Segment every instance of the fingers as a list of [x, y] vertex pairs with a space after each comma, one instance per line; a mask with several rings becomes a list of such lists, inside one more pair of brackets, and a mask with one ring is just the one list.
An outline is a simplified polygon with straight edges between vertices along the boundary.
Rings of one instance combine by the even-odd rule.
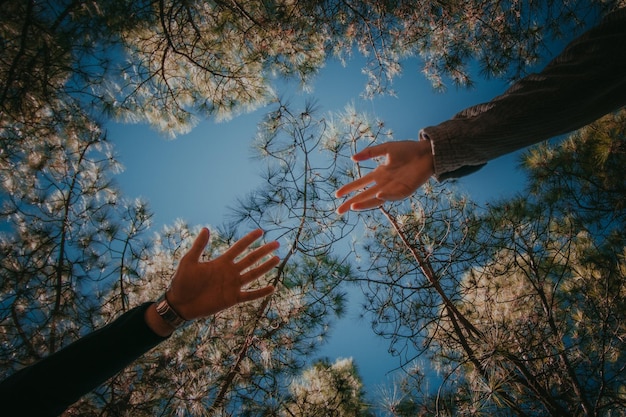
[[261, 277], [278, 265], [281, 259], [277, 256], [274, 256], [256, 267], [248, 271], [241, 276], [241, 284], [244, 285], [248, 284]]
[[354, 201], [354, 199], [351, 199], [345, 202], [337, 208], [337, 213], [342, 214], [350, 210], [356, 211], [363, 210], [379, 207], [384, 203], [384, 200], [375, 197], [367, 199], [359, 199], [358, 201]]
[[399, 186], [388, 190], [382, 191], [377, 195], [377, 199], [385, 201], [394, 201], [401, 200], [410, 196], [415, 191], [407, 186]]
[[388, 154], [387, 143], [381, 144], [369, 147], [357, 153], [352, 156], [352, 160], [356, 162], [362, 161], [376, 157], [383, 156]]
[[248, 247], [263, 235], [263, 231], [261, 229], [257, 229], [250, 232], [230, 247], [222, 256], [232, 261], [246, 251]]
[[[243, 271], [251, 267], [277, 249], [280, 246], [278, 241], [272, 241], [254, 250], [246, 255], [235, 264], [238, 270]], [[233, 262], [236, 258], [244, 253], [252, 243], [262, 236], [263, 232], [260, 228], [249, 233], [237, 242], [221, 256], [223, 256]], [[242, 285], [247, 284], [262, 276], [279, 264], [280, 260], [279, 256], [273, 256], [255, 268], [249, 270], [241, 276], [241, 281]]]
[[[335, 192], [335, 196], [339, 198], [359, 189], [363, 188], [373, 182], [375, 182], [375, 177], [377, 174], [377, 170], [375, 170], [350, 183], [345, 185]], [[369, 147], [357, 153], [352, 156], [353, 161], [357, 162], [362, 161], [376, 157], [388, 155], [388, 143], [381, 144]]]
[[350, 209], [355, 211], [366, 210], [379, 207], [383, 205], [384, 201], [378, 198], [372, 198], [370, 199], [358, 202], [351, 204]]
[[343, 186], [337, 190], [335, 194], [337, 198], [342, 197], [352, 192], [363, 188], [371, 183], [375, 182], [376, 169], [360, 178], [355, 180], [352, 182]]
[[272, 285], [255, 290], [245, 291], [240, 292], [239, 297], [239, 302], [246, 302], [255, 300], [261, 298], [265, 297], [273, 293], [275, 289]]
[[[359, 178], [352, 182], [341, 187], [335, 192], [335, 196], [339, 198], [358, 190], [365, 188], [369, 184], [376, 182], [376, 177], [379, 175], [378, 168]], [[356, 162], [362, 161], [376, 157], [388, 155], [388, 143], [381, 144], [369, 147], [353, 155], [352, 159]], [[348, 201], [339, 206], [345, 208], [349, 206]], [[338, 209], [337, 212], [340, 213], [347, 211]]]
[[[382, 187], [378, 184], [367, 189], [347, 200], [343, 203], [337, 208], [337, 213], [342, 214], [350, 210], [363, 210], [367, 208], [379, 207], [383, 203], [377, 197]], [[356, 208], [358, 207], [364, 207], [362, 208]]]
[[195, 261], [199, 261], [200, 258], [205, 248], [208, 243], [210, 234], [208, 228], [203, 228], [198, 235], [195, 240], [190, 249], [184, 257], [189, 257], [190, 260]]
[[256, 249], [248, 254], [236, 264], [242, 269], [240, 270], [244, 270], [254, 265], [258, 261], [262, 259], [268, 255], [279, 247], [279, 243], [277, 241], [273, 241], [266, 244]]
[[[280, 263], [280, 258], [277, 256], [273, 256], [256, 267], [249, 270], [241, 276], [240, 282], [242, 286], [250, 283], [261, 277], [270, 271]], [[262, 246], [254, 250], [237, 263], [237, 266], [244, 270], [253, 265], [268, 255], [279, 247], [279, 242], [273, 241]], [[273, 286], [267, 286], [256, 290], [242, 291], [239, 294], [239, 302], [245, 302], [250, 301], [267, 296], [273, 293], [275, 289]]]

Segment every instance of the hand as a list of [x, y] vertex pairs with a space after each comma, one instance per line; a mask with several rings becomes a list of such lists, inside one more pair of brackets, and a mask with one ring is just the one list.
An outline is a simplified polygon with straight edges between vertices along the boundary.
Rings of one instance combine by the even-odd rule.
[[[342, 214], [350, 210], [364, 210], [380, 206], [387, 200], [399, 200], [410, 196], [434, 174], [433, 158], [430, 140], [406, 141], [389, 142], [367, 148], [360, 152], [353, 155], [352, 159], [356, 162], [364, 161], [375, 157], [386, 156], [386, 161], [364, 176], [340, 188], [336, 193], [337, 199], [355, 191], [362, 190], [341, 204], [337, 209], [337, 213]], [[365, 188], [372, 183], [371, 187]]]
[[262, 236], [262, 230], [254, 230], [238, 241], [223, 254], [215, 259], [204, 262], [200, 261], [201, 255], [209, 240], [209, 231], [205, 227], [197, 237], [188, 253], [183, 256], [176, 271], [166, 296], [173, 309], [186, 320], [190, 320], [208, 316], [235, 305], [267, 296], [274, 291], [273, 285], [253, 290], [242, 290], [243, 287], [261, 277], [279, 264], [279, 258], [275, 256], [264, 259], [280, 246], [276, 240], [259, 247], [242, 257], [251, 244]]

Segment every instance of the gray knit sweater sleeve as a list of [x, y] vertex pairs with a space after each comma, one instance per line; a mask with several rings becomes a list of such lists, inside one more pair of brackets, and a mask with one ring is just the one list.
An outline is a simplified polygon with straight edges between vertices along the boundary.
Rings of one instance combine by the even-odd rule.
[[518, 81], [502, 95], [487, 103], [480, 104], [464, 110], [449, 120], [436, 126], [424, 128], [420, 133], [420, 138], [431, 141], [434, 155], [435, 177], [439, 180], [463, 176], [475, 171], [494, 158], [555, 136], [575, 130], [626, 104], [626, 9], [621, 9], [607, 16], [602, 23], [571, 42], [561, 54], [554, 59], [539, 73], [530, 75]]

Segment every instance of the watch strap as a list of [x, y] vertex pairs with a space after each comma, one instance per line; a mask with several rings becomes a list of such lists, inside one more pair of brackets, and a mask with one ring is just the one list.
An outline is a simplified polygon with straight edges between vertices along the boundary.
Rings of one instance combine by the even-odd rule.
[[187, 321], [179, 315], [172, 307], [169, 303], [166, 297], [165, 293], [156, 301], [156, 310], [163, 320], [175, 329], [180, 327]]

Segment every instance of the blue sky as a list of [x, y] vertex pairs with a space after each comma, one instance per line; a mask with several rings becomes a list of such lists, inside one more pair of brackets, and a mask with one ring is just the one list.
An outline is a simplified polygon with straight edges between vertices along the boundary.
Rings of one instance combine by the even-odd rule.
[[[108, 130], [108, 137], [114, 144], [126, 171], [116, 178], [127, 197], [142, 197], [148, 201], [154, 213], [155, 230], [180, 218], [194, 225], [219, 225], [225, 221], [229, 206], [263, 182], [258, 176], [260, 165], [251, 159], [250, 145], [256, 131], [256, 124], [266, 112], [262, 109], [253, 113], [239, 116], [229, 122], [217, 123], [210, 121], [202, 122], [190, 133], [173, 140], [166, 139], [143, 125], [111, 125]], [[398, 97], [382, 97], [372, 101], [359, 99], [366, 80], [358, 63], [351, 62], [346, 68], [335, 62], [329, 63], [314, 81], [312, 93], [322, 112], [341, 111], [347, 104], [354, 103], [356, 108], [384, 121], [394, 132], [394, 139], [416, 139], [420, 128], [442, 122], [468, 106], [483, 102], [504, 91], [507, 86], [502, 80], [490, 81], [478, 80], [472, 90], [451, 88], [445, 93], [437, 93], [419, 72], [417, 61], [411, 61], [405, 66], [404, 75], [396, 80], [393, 87]], [[358, 295], [357, 290], [351, 296], [348, 312], [331, 333], [328, 342], [318, 355], [332, 360], [342, 357], [353, 357], [370, 395], [377, 395], [379, 385], [388, 383], [393, 376], [388, 373], [398, 367], [400, 361], [387, 353], [388, 342], [374, 336], [367, 320], [359, 320]], [[476, 200], [483, 200], [511, 195], [523, 186], [523, 179], [517, 168], [518, 154], [512, 154], [491, 162], [478, 173], [460, 180], [457, 186]], [[292, 101], [296, 102], [305, 97], [296, 95]]]

